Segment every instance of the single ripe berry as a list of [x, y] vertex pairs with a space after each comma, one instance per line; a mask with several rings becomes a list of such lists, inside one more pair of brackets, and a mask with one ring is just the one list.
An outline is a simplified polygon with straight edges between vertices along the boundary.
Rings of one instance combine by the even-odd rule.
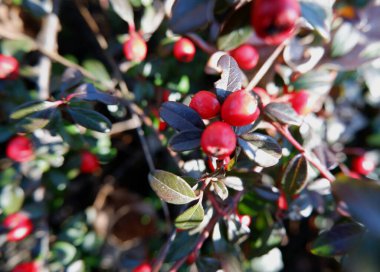
[[375, 170], [376, 166], [375, 162], [368, 156], [362, 155], [364, 156], [359, 156], [354, 158], [352, 162], [352, 169], [353, 171], [362, 175], [367, 175], [371, 173]]
[[257, 94], [259, 96], [262, 103], [264, 107], [272, 101], [270, 100], [272, 100], [270, 96], [265, 89], [259, 87], [255, 87], [253, 90], [253, 92]]
[[14, 242], [15, 242], [19, 241], [23, 239], [31, 233], [33, 228], [33, 224], [31, 220], [24, 214], [20, 212], [19, 212], [7, 216], [4, 220], [3, 222], [3, 226], [8, 229], [7, 237], [7, 241]]
[[203, 150], [207, 155], [216, 157], [219, 159], [223, 159], [227, 157], [235, 151], [236, 145], [236, 136], [231, 126], [226, 123], [219, 121], [217, 121], [208, 126], [203, 132], [201, 138], [201, 146]]
[[173, 52], [174, 56], [178, 61], [187, 63], [192, 61], [194, 58], [196, 51], [195, 45], [193, 43], [190, 39], [186, 38], [180, 38], [180, 39], [176, 41], [174, 45]]
[[6, 149], [6, 153], [7, 157], [17, 162], [24, 162], [29, 161], [33, 158], [34, 154], [33, 147], [31, 140], [25, 136], [16, 136], [9, 141], [7, 146]]
[[189, 105], [190, 107], [191, 108], [198, 112], [202, 119], [210, 119], [215, 117], [219, 114], [220, 108], [220, 104], [215, 94], [208, 91], [200, 91], [194, 95]]
[[300, 16], [301, 13], [299, 4], [297, 0], [255, 0], [251, 12], [251, 24], [255, 31], [258, 37], [262, 38], [267, 44], [279, 44], [292, 35], [296, 25], [296, 22]]
[[12, 269], [12, 272], [38, 272], [40, 271], [39, 266], [36, 262], [26, 262], [18, 265]]
[[152, 270], [152, 268], [150, 264], [148, 263], [143, 263], [133, 269], [133, 272], [151, 272]]
[[13, 57], [0, 54], [0, 79], [8, 79], [12, 80], [17, 78], [19, 74], [19, 62]]
[[303, 91], [294, 92], [290, 94], [289, 95], [289, 102], [297, 113], [301, 115], [306, 115], [312, 112], [312, 105], [309, 92], [302, 90]]
[[288, 204], [285, 194], [282, 192], [280, 195], [280, 196], [277, 201], [277, 205], [280, 210], [288, 210]]
[[147, 53], [147, 45], [145, 41], [138, 33], [134, 32], [132, 32], [128, 40], [126, 40], [123, 46], [124, 55], [127, 60], [132, 61], [139, 62], [143, 61], [146, 57]]
[[243, 90], [239, 90], [232, 93], [227, 98], [224, 102], [221, 109], [221, 117], [224, 121], [233, 126], [244, 126], [249, 124], [256, 120], [259, 114], [257, 105], [257, 101], [255, 97], [247, 91]]
[[259, 58], [259, 54], [257, 50], [254, 46], [248, 44], [244, 44], [229, 52], [231, 53], [230, 54], [236, 61], [241, 69], [245, 70], [249, 70], [253, 68], [257, 65]]
[[80, 169], [82, 173], [92, 173], [96, 172], [99, 168], [99, 162], [96, 156], [92, 153], [88, 151], [82, 151], [81, 156], [81, 162]]

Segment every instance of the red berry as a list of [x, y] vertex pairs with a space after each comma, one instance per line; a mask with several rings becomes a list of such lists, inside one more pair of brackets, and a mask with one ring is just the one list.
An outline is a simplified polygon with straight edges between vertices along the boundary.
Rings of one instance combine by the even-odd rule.
[[253, 68], [257, 65], [259, 58], [259, 54], [257, 50], [254, 46], [248, 44], [244, 44], [229, 52], [231, 53], [230, 54], [236, 61], [241, 69], [245, 70], [249, 70]]
[[99, 162], [96, 156], [92, 153], [88, 151], [83, 151], [81, 155], [81, 162], [80, 169], [82, 173], [92, 173], [96, 172], [99, 168]]
[[297, 0], [255, 0], [251, 12], [251, 24], [255, 31], [258, 37], [262, 38], [267, 44], [279, 44], [292, 35], [294, 28], [295, 30], [296, 23], [301, 13], [299, 4]]
[[237, 215], [239, 220], [241, 224], [246, 226], [249, 227], [251, 223], [252, 220], [250, 216], [248, 215], [241, 215], [239, 214]]
[[284, 193], [281, 193], [281, 194], [277, 202], [278, 208], [281, 210], [288, 210], [288, 205], [286, 197]]
[[179, 40], [175, 42], [173, 50], [173, 53], [176, 59], [181, 62], [191, 62], [194, 58], [196, 50], [195, 46], [191, 40], [187, 38], [180, 38]]
[[271, 98], [270, 96], [265, 89], [259, 87], [255, 87], [253, 90], [253, 92], [254, 92], [259, 96], [264, 107], [271, 102]]
[[38, 272], [40, 271], [39, 266], [36, 262], [26, 262], [18, 265], [12, 269], [12, 272]]
[[189, 254], [186, 260], [186, 264], [188, 265], [192, 265], [194, 262], [195, 264], [195, 262], [197, 258], [197, 254], [194, 252], [193, 252]]
[[369, 157], [364, 155], [363, 156], [359, 156], [353, 159], [352, 164], [352, 169], [353, 171], [362, 175], [367, 175], [371, 173], [375, 170], [376, 166], [375, 162]]
[[207, 155], [216, 157], [219, 159], [223, 159], [225, 158], [234, 152], [236, 145], [236, 136], [232, 128], [228, 124], [218, 121], [213, 123], [206, 128], [202, 134], [201, 139], [201, 146], [203, 150]]
[[0, 54], [0, 79], [16, 79], [19, 75], [19, 64], [17, 60], [13, 57]]
[[133, 272], [151, 272], [152, 270], [152, 268], [150, 264], [148, 263], [143, 263], [133, 269]]
[[133, 31], [130, 35], [129, 39], [124, 42], [123, 48], [124, 54], [127, 60], [139, 62], [143, 61], [146, 57], [147, 53], [147, 45], [145, 41], [138, 33], [134, 32]]
[[3, 226], [8, 229], [7, 238], [8, 241], [15, 242], [19, 241], [23, 239], [31, 233], [33, 228], [33, 224], [31, 220], [24, 214], [19, 212], [20, 213], [16, 213], [9, 215], [4, 219]]
[[215, 94], [207, 91], [200, 91], [194, 95], [189, 105], [190, 107], [191, 108], [198, 112], [202, 119], [210, 119], [217, 116], [219, 114], [220, 108], [220, 104]]
[[309, 92], [303, 90], [301, 91], [300, 91], [289, 94], [289, 102], [297, 113], [301, 115], [305, 115], [309, 114], [312, 110], [312, 107]]
[[224, 121], [233, 126], [244, 126], [249, 124], [256, 120], [258, 116], [257, 110], [258, 110], [256, 98], [248, 92], [244, 90], [240, 90], [230, 94], [224, 102], [221, 109], [221, 117]]
[[33, 147], [31, 140], [25, 136], [17, 136], [12, 139], [9, 142], [6, 148], [6, 153], [7, 157], [17, 162], [23, 162], [30, 161], [33, 157], [34, 156]]

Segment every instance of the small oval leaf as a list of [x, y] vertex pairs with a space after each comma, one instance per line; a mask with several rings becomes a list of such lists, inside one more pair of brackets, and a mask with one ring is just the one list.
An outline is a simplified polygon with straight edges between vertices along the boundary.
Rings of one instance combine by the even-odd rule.
[[205, 126], [201, 118], [197, 112], [191, 108], [181, 103], [175, 102], [166, 102], [161, 105], [160, 111], [160, 117], [172, 127], [178, 131], [204, 129]]
[[295, 111], [291, 106], [290, 104], [280, 103], [270, 103], [265, 107], [264, 112], [271, 120], [284, 124], [300, 126], [302, 121], [298, 114]]
[[72, 88], [80, 84], [83, 79], [83, 75], [78, 69], [72, 68], [67, 68], [64, 72], [61, 79], [61, 84], [60, 88], [61, 92], [63, 92]]
[[228, 190], [225, 184], [221, 180], [217, 180], [212, 183], [215, 193], [223, 200], [227, 199], [229, 194]]
[[223, 183], [228, 187], [237, 191], [241, 191], [244, 190], [243, 182], [241, 178], [234, 176], [227, 176], [226, 178], [222, 179]]
[[308, 174], [308, 166], [307, 161], [303, 155], [299, 154], [292, 159], [289, 163], [285, 171], [284, 176], [282, 180], [282, 186], [284, 191], [287, 195], [291, 196], [298, 193], [302, 191], [302, 190], [306, 185], [307, 178]]
[[24, 192], [21, 187], [15, 186], [10, 184], [3, 187], [0, 197], [0, 204], [1, 208], [5, 214], [11, 214], [16, 212], [20, 210], [24, 201]]
[[100, 132], [101, 132], [105, 133], [110, 131], [112, 126], [111, 122], [104, 116], [101, 114], [93, 110], [79, 108], [75, 107], [70, 107], [72, 108], [67, 109], [68, 113], [70, 114], [74, 121], [76, 123], [86, 128]]
[[130, 26], [134, 26], [134, 15], [132, 7], [129, 2], [129, 0], [110, 0], [110, 2], [114, 11], [119, 15], [119, 17], [129, 24]]
[[152, 188], [161, 199], [168, 203], [175, 204], [179, 205], [188, 203], [197, 199], [197, 198], [194, 192], [187, 182], [180, 177], [168, 172], [161, 170], [156, 170], [153, 175], [149, 173], [149, 181]]
[[16, 108], [14, 112], [10, 115], [10, 118], [16, 120], [21, 119], [27, 116], [49, 109], [54, 108], [58, 106], [58, 102], [44, 101], [33, 101], [26, 103]]
[[189, 131], [183, 131], [175, 135], [170, 139], [169, 144], [171, 148], [172, 149], [177, 152], [181, 152], [196, 149], [200, 147], [200, 141], [202, 133], [202, 131], [200, 130], [191, 130]]
[[115, 97], [107, 93], [103, 92], [97, 90], [93, 84], [89, 83], [84, 83], [86, 84], [82, 84], [77, 88], [75, 89], [74, 93], [71, 94], [72, 97], [78, 98], [89, 101], [96, 101], [109, 105], [113, 105], [118, 104], [118, 99]]
[[191, 229], [196, 227], [203, 221], [204, 215], [204, 210], [201, 204], [197, 202], [197, 204], [191, 207], [178, 216], [175, 220], [175, 226], [180, 229]]

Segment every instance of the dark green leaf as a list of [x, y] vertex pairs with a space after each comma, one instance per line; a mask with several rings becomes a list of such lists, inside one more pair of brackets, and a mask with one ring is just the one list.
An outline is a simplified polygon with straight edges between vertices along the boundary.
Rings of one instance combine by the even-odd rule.
[[289, 163], [285, 171], [282, 181], [282, 187], [285, 193], [290, 196], [300, 193], [304, 188], [306, 184], [308, 173], [308, 168], [307, 161], [303, 155], [299, 154], [292, 159]]
[[238, 138], [238, 142], [241, 147], [243, 151], [247, 156], [250, 159], [254, 161], [259, 165], [263, 167], [270, 167], [277, 164], [280, 159], [282, 155], [282, 150], [276, 141], [276, 140], [269, 136], [257, 133], [250, 133], [242, 135]]
[[227, 189], [225, 184], [221, 180], [217, 180], [212, 183], [215, 193], [223, 200], [227, 199], [229, 194], [228, 189]]
[[197, 202], [197, 204], [189, 208], [181, 214], [175, 219], [175, 226], [180, 229], [191, 229], [196, 227], [203, 221], [204, 215], [204, 210], [201, 204]]
[[80, 84], [83, 79], [83, 75], [78, 69], [72, 68], [67, 68], [64, 72], [61, 79], [61, 84], [60, 88], [61, 92], [63, 92], [72, 88]]
[[197, 242], [199, 235], [200, 234], [189, 235], [189, 232], [185, 231], [180, 231], [182, 232], [177, 232], [176, 236], [170, 248], [167, 256], [166, 261], [170, 262], [174, 262], [188, 255], [194, 248]]
[[107, 93], [103, 92], [97, 90], [93, 84], [89, 83], [85, 83], [76, 88], [73, 94], [74, 98], [79, 98], [85, 100], [92, 101], [96, 101], [109, 105], [113, 105], [118, 104], [118, 99], [115, 97]]
[[20, 187], [13, 185], [9, 184], [9, 185], [4, 186], [1, 192], [0, 197], [0, 204], [2, 211], [6, 214], [11, 214], [16, 212], [20, 210], [24, 201], [24, 191]]
[[149, 174], [149, 179], [150, 185], [157, 195], [166, 202], [179, 205], [188, 203], [197, 199], [196, 195], [187, 182], [180, 177], [168, 172], [160, 170], [156, 170], [153, 175]]
[[356, 246], [362, 235], [364, 231], [363, 227], [355, 223], [343, 223], [345, 224], [334, 225], [331, 229], [324, 232], [320, 234], [318, 238], [313, 242], [311, 248], [311, 252], [316, 255], [326, 257], [331, 257], [339, 255], [343, 255], [349, 252], [349, 250]]
[[0, 143], [7, 141], [9, 138], [15, 134], [15, 130], [12, 128], [8, 126], [0, 126]]
[[201, 118], [197, 112], [191, 108], [181, 103], [173, 102], [166, 102], [161, 105], [160, 111], [160, 115], [162, 119], [175, 129], [179, 131], [191, 130], [204, 129], [205, 126]]
[[280, 196], [280, 192], [279, 191], [276, 187], [268, 185], [262, 184], [253, 184], [253, 186], [252, 187], [255, 194], [262, 199], [273, 202], [277, 201]]
[[264, 112], [269, 118], [276, 122], [278, 122], [284, 124], [300, 126], [302, 121], [301, 119], [295, 111], [290, 104], [280, 103], [270, 103], [265, 107]]
[[120, 18], [127, 22], [129, 25], [130, 26], [134, 26], [134, 15], [133, 10], [128, 0], [110, 0], [110, 2], [114, 11], [118, 14]]
[[16, 129], [21, 132], [32, 132], [38, 129], [46, 127], [55, 117], [58, 113], [57, 108], [53, 107], [54, 108], [49, 108], [44, 110], [38, 111], [31, 114], [20, 119], [21, 120], [16, 123]]
[[172, 8], [172, 16], [169, 21], [169, 28], [174, 32], [178, 34], [185, 34], [191, 32], [200, 28], [204, 26], [213, 20], [213, 10], [215, 2], [214, 0], [176, 0]]
[[221, 79], [215, 82], [216, 93], [220, 101], [224, 101], [230, 93], [241, 89], [242, 83], [242, 73], [238, 65], [235, 60], [231, 57], [227, 55], [223, 55], [218, 61], [218, 65], [222, 70]]
[[190, 130], [188, 131], [182, 131], [179, 133], [175, 135], [170, 139], [169, 144], [171, 148], [172, 149], [177, 152], [179, 152], [196, 149], [200, 147], [200, 139], [202, 134], [202, 130]]
[[357, 180], [350, 178], [340, 178], [333, 183], [332, 187], [335, 194], [343, 201], [347, 204], [350, 214], [357, 220], [361, 222], [370, 230], [377, 235], [380, 236], [380, 184], [372, 180], [362, 179], [364, 180]]
[[247, 26], [242, 27], [225, 34], [222, 34], [217, 41], [217, 45], [220, 50], [222, 50], [226, 51], [234, 49], [246, 42], [252, 34], [253, 31], [251, 26], [247, 24]]
[[16, 108], [14, 112], [10, 115], [11, 118], [16, 120], [24, 118], [29, 115], [49, 109], [54, 108], [58, 106], [58, 102], [42, 101], [33, 101], [26, 103]]
[[74, 107], [70, 107], [72, 108], [67, 109], [68, 113], [70, 114], [74, 121], [76, 123], [86, 128], [100, 132], [104, 133], [109, 132], [112, 126], [111, 122], [104, 116], [101, 114], [93, 110], [86, 109]]

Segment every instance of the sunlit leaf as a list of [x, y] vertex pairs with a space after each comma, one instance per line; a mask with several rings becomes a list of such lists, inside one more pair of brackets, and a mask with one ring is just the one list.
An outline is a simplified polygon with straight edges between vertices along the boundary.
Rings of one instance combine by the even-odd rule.
[[180, 229], [191, 229], [196, 227], [203, 221], [204, 215], [204, 210], [201, 204], [197, 202], [197, 204], [189, 208], [181, 214], [175, 219], [175, 226]]

